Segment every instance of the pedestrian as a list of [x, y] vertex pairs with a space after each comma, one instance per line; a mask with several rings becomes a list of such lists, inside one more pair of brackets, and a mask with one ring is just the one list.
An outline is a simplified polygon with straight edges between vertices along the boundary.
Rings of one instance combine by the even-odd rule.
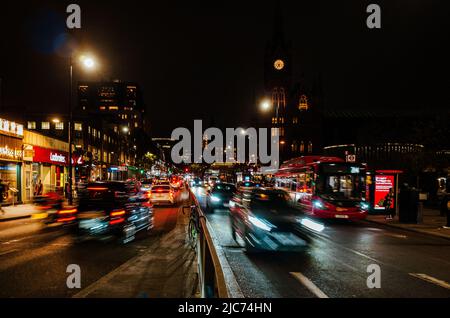
[[43, 194], [43, 185], [41, 180], [40, 178], [37, 184], [37, 191], [36, 195], [38, 195], [38, 196]]
[[67, 182], [66, 181], [64, 191], [66, 199], [67, 198], [69, 198], [70, 190], [69, 183]]
[[0, 211], [2, 214], [3, 216], [5, 213], [5, 211], [4, 211], [2, 206], [3, 204], [5, 189], [5, 185], [4, 185], [2, 180], [0, 178]]
[[391, 220], [394, 218], [395, 214], [395, 210], [392, 207], [391, 208], [394, 195], [394, 192], [392, 188], [390, 188], [389, 191], [385, 197], [384, 200], [383, 204], [387, 213], [386, 220]]

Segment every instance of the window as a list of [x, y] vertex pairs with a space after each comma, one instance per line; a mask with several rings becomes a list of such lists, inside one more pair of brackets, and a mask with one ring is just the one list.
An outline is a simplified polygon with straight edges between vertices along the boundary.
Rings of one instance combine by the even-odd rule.
[[34, 121], [28, 121], [27, 125], [28, 129], [36, 129], [36, 122]]
[[138, 128], [138, 123], [136, 121], [134, 124], [135, 129], [136, 128]]
[[303, 111], [308, 110], [309, 106], [308, 104], [308, 100], [306, 96], [305, 95], [301, 95], [300, 97], [298, 109]]
[[74, 123], [74, 130], [77, 131], [82, 131], [82, 123]]
[[64, 128], [64, 123], [62, 122], [59, 122], [55, 123], [55, 129], [58, 130], [63, 130]]
[[308, 153], [312, 153], [312, 143], [311, 140], [308, 144]]
[[50, 129], [50, 122], [42, 122], [41, 125], [41, 129], [46, 130]]
[[109, 106], [109, 110], [117, 110], [120, 108], [117, 106]]
[[294, 124], [298, 124], [298, 117], [293, 117], [292, 122]]
[[300, 151], [302, 154], [305, 150], [305, 146], [303, 141], [301, 141], [300, 146]]

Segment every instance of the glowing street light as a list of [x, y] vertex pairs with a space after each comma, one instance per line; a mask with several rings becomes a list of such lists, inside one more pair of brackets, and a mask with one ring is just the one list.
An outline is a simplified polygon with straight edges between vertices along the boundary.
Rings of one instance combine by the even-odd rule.
[[260, 108], [264, 111], [268, 111], [271, 107], [271, 103], [268, 99], [264, 99], [260, 104]]
[[80, 58], [80, 60], [85, 69], [94, 69], [96, 67], [96, 63], [93, 57], [84, 55], [81, 55]]
[[59, 118], [55, 118], [51, 120], [53, 121], [51, 122], [56, 123], [60, 123], [60, 119]]

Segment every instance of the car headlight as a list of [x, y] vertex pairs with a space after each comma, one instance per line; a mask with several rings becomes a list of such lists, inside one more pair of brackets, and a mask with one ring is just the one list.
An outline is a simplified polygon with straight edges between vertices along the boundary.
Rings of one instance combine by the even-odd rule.
[[261, 229], [266, 231], [270, 231], [271, 229], [276, 228], [276, 226], [266, 221], [253, 216], [249, 216], [248, 218], [251, 223], [255, 226]]
[[322, 201], [318, 200], [313, 200], [313, 203], [312, 201], [314, 208], [316, 208], [321, 210], [325, 210], [326, 208], [326, 207]]
[[307, 228], [315, 231], [320, 232], [325, 228], [323, 224], [319, 223], [307, 218], [302, 218], [298, 220], [298, 222]]
[[220, 202], [221, 200], [218, 196], [212, 195], [211, 197], [211, 201], [216, 202]]
[[359, 206], [360, 206], [361, 210], [367, 211], [368, 210], [370, 206], [369, 203], [365, 202], [361, 202]]

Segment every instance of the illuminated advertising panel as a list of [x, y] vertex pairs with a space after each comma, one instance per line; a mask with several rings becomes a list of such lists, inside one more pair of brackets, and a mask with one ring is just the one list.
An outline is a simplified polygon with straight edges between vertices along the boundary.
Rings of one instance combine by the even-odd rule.
[[[395, 190], [394, 185], [395, 187], [395, 175], [375, 175], [375, 181], [374, 208], [377, 210], [385, 210], [384, 201], [391, 188]], [[392, 198], [390, 208], [393, 209], [395, 205], [394, 198]]]

